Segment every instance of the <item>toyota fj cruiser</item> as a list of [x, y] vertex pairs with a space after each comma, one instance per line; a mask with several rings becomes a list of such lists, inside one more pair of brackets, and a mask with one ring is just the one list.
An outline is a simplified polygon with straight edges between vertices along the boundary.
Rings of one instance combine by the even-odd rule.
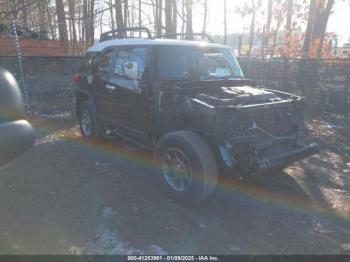
[[[153, 39], [146, 28], [130, 28], [125, 30], [107, 32], [101, 36], [101, 41], [87, 50], [81, 72], [73, 77], [79, 84], [76, 97], [76, 111], [83, 137], [95, 139], [102, 136], [117, 136], [139, 147], [154, 149], [154, 158], [159, 170], [158, 180], [174, 198], [193, 203], [199, 203], [211, 195], [216, 186], [219, 170], [239, 171], [243, 173], [262, 173], [282, 169], [294, 162], [317, 153], [317, 144], [301, 145], [299, 137], [303, 112], [303, 99], [299, 96], [260, 87], [256, 82], [246, 79], [234, 54], [230, 47], [213, 43], [177, 40], [173, 39]], [[148, 33], [148, 38], [129, 38], [124, 35], [128, 31], [143, 30]]]

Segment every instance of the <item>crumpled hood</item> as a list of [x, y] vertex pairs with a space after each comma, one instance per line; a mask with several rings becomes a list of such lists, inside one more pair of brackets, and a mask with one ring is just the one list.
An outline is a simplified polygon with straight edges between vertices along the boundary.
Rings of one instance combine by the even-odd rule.
[[216, 88], [212, 90], [208, 89], [203, 92], [203, 90], [195, 95], [195, 99], [203, 102], [210, 105], [215, 106], [228, 106], [232, 105], [234, 106], [254, 104], [258, 104], [272, 102], [280, 101], [281, 99], [278, 95], [271, 91], [249, 86], [236, 86], [234, 87], [224, 87]]

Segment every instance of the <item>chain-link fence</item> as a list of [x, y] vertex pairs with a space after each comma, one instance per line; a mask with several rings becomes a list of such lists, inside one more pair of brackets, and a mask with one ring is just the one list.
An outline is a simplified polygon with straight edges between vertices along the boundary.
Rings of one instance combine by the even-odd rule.
[[[261, 59], [240, 57], [239, 59], [243, 70], [247, 77], [258, 81], [264, 86], [306, 96], [308, 113], [322, 116], [326, 115], [334, 117], [341, 118], [349, 116], [350, 110], [350, 60], [312, 60], [290, 59]], [[33, 113], [44, 115], [52, 115], [63, 114], [72, 116], [74, 108], [74, 91], [75, 87], [72, 81], [72, 75], [78, 70], [82, 57], [24, 57], [23, 59], [25, 78], [27, 85], [31, 106]], [[18, 69], [18, 65], [16, 57], [0, 57], [0, 66], [4, 67], [11, 71], [18, 79], [19, 75]]]
[[350, 60], [317, 60], [295, 59], [258, 59], [241, 57], [239, 59], [244, 72], [247, 77], [256, 80], [264, 86], [305, 96], [308, 113], [323, 116], [327, 115], [338, 118], [348, 117], [350, 113]]
[[[78, 69], [82, 57], [23, 57], [24, 74], [29, 96], [29, 101], [32, 111], [32, 113], [44, 116], [64, 115], [71, 116], [74, 109], [74, 91], [75, 87], [72, 81], [72, 75], [79, 70]], [[19, 72], [17, 58], [4, 56], [0, 58], [0, 66], [4, 67], [14, 74], [17, 79], [19, 79]]]

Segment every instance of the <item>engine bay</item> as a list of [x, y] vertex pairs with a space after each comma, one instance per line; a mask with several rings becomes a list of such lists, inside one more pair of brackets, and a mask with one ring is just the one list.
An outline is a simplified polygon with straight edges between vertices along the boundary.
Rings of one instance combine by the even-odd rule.
[[221, 106], [232, 106], [249, 105], [258, 104], [281, 101], [282, 99], [273, 92], [262, 89], [252, 87], [248, 86], [240, 86], [236, 87], [224, 87], [216, 88], [213, 90], [206, 90], [195, 95], [194, 99], [214, 107]]

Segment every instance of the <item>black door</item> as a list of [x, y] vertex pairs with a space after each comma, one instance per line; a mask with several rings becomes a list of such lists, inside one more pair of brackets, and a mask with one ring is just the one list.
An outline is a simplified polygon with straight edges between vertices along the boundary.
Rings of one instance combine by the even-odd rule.
[[102, 120], [107, 124], [112, 121], [114, 117], [113, 112], [116, 110], [113, 99], [111, 97], [114, 91], [113, 87], [110, 82], [112, 63], [115, 54], [113, 50], [108, 50], [99, 55], [97, 59], [96, 71], [92, 80], [92, 90], [96, 105], [97, 109]]
[[[147, 79], [145, 72], [149, 61], [150, 48], [134, 46], [135, 47], [121, 48], [117, 51], [112, 67], [112, 70], [108, 85], [112, 93], [110, 97], [113, 101], [115, 111], [111, 112], [117, 131], [126, 136], [130, 137], [143, 143], [147, 143], [149, 136], [151, 122], [151, 101], [149, 95], [150, 85], [146, 79]], [[130, 65], [137, 69], [136, 74], [132, 77], [126, 73], [126, 68]]]

